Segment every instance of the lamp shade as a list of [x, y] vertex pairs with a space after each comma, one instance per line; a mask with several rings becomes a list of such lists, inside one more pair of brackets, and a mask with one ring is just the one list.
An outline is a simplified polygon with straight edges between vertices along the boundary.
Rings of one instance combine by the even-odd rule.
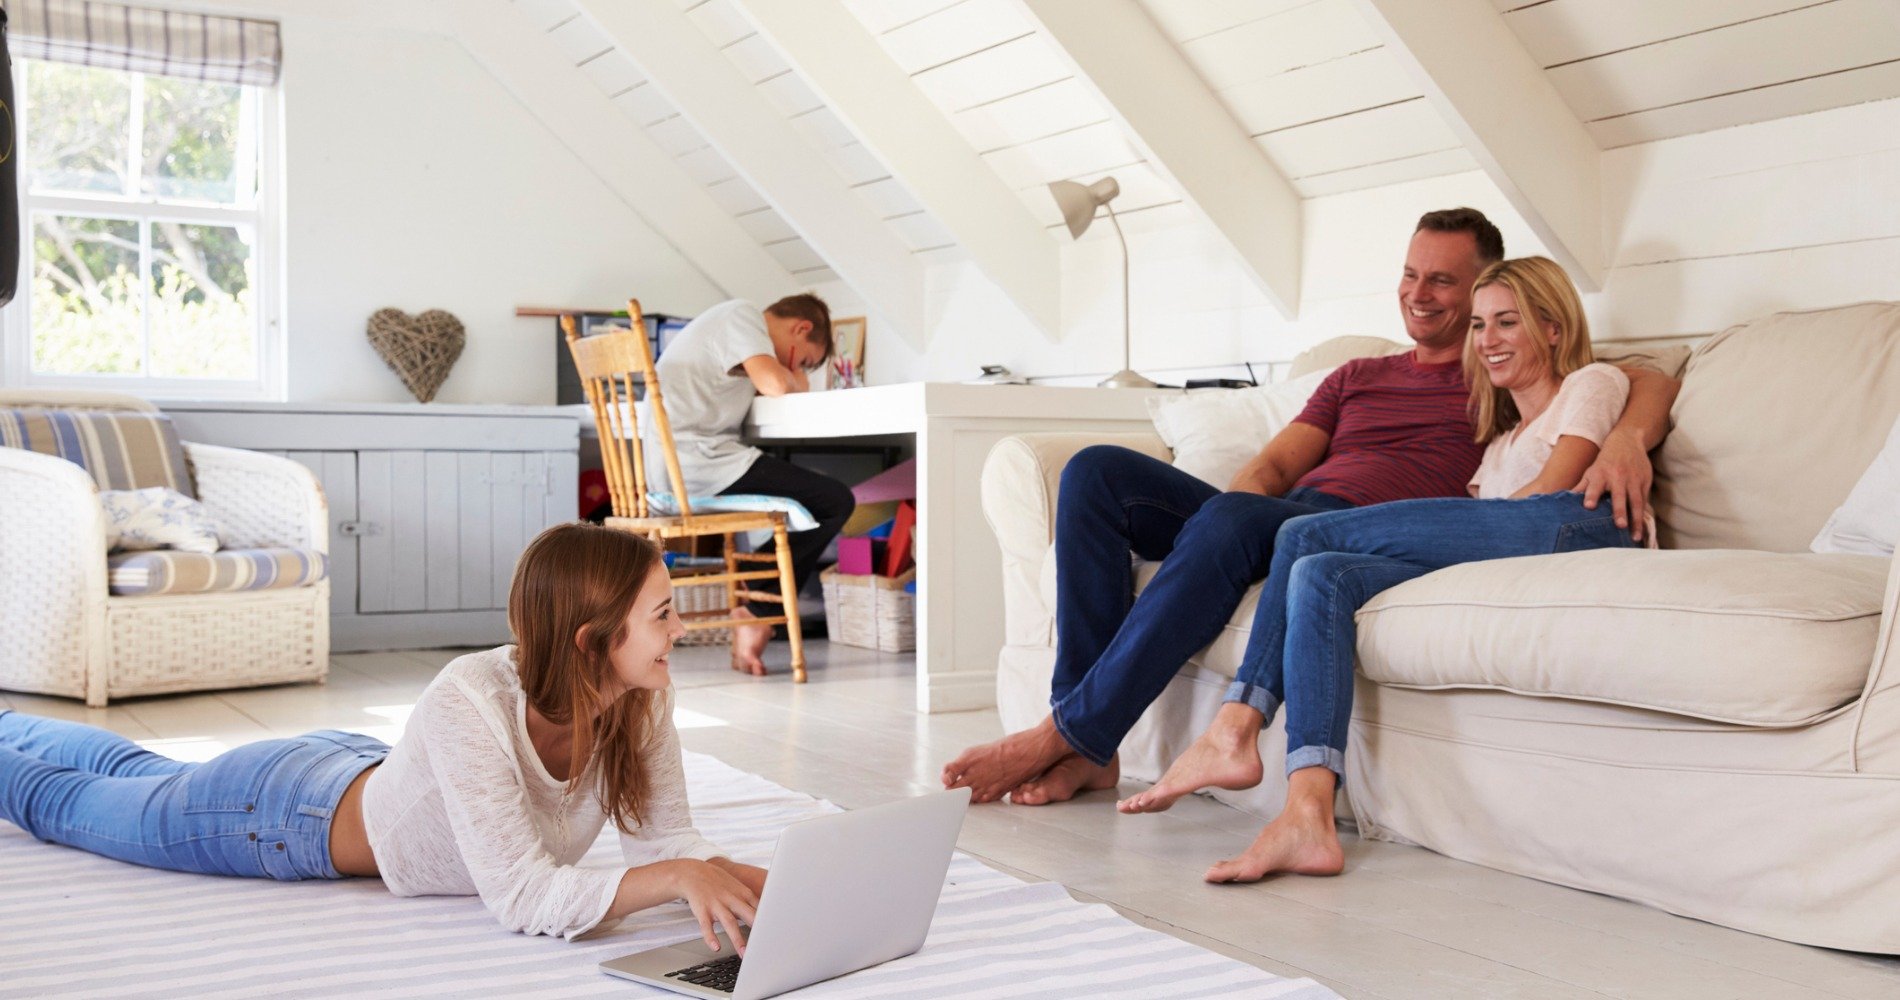
[[1097, 209], [1107, 204], [1119, 195], [1119, 185], [1113, 177], [1104, 177], [1087, 186], [1075, 181], [1061, 180], [1050, 183], [1049, 187], [1072, 238], [1078, 238], [1088, 229]]

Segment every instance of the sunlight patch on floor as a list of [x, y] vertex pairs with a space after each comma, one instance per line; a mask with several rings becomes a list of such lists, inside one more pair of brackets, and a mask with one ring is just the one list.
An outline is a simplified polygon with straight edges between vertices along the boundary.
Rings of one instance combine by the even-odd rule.
[[139, 746], [178, 761], [189, 762], [206, 762], [232, 748], [230, 744], [219, 740], [203, 737], [182, 737], [144, 740], [136, 740]]
[[711, 715], [680, 707], [676, 705], [673, 714], [674, 725], [678, 729], [687, 729], [721, 727], [730, 724], [725, 720]]

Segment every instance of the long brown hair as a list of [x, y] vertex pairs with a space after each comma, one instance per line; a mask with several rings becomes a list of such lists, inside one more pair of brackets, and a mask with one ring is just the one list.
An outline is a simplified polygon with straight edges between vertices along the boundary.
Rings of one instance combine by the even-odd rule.
[[[667, 708], [662, 692], [634, 688], [608, 703], [612, 669], [609, 653], [627, 637], [626, 621], [638, 594], [661, 557], [658, 547], [641, 536], [584, 523], [567, 523], [547, 529], [530, 544], [518, 562], [508, 602], [508, 621], [517, 643], [516, 664], [529, 705], [553, 723], [572, 726], [570, 789], [578, 786], [593, 769], [603, 810], [622, 831], [631, 832], [639, 823], [648, 781], [643, 752], [655, 729], [658, 712]], [[594, 717], [593, 726], [572, 723]]]
[[[1539, 334], [1528, 339], [1540, 351], [1551, 372], [1560, 380], [1594, 361], [1589, 329], [1579, 294], [1561, 266], [1547, 257], [1535, 256], [1497, 261], [1483, 270], [1473, 286], [1473, 294], [1487, 285], [1500, 285], [1513, 292], [1522, 322], [1533, 323]], [[1510, 392], [1493, 386], [1479, 357], [1476, 336], [1467, 336], [1463, 357], [1463, 369], [1470, 393], [1469, 408], [1476, 443], [1485, 443], [1515, 427], [1521, 419]], [[1553, 325], [1558, 328], [1558, 342], [1552, 346], [1543, 335], [1543, 328]]]

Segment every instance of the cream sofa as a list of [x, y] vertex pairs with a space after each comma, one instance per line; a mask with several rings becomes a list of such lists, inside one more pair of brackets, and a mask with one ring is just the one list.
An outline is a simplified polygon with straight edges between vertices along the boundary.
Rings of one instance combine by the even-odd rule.
[[[1359, 667], [1344, 796], [1363, 836], [1422, 845], [1450, 856], [1795, 942], [1900, 954], [1900, 559], [1809, 553], [1809, 542], [1879, 450], [1900, 409], [1900, 303], [1768, 316], [1705, 340], [1688, 360], [1668, 439], [1656, 456], [1655, 502], [1665, 551], [1610, 550], [1466, 564], [1428, 575], [1383, 593], [1360, 612]], [[1007, 640], [999, 659], [998, 702], [1006, 729], [1021, 729], [1046, 714], [1054, 643], [1052, 524], [1061, 467], [1081, 447], [1106, 441], [1167, 459], [1157, 436], [1020, 435], [997, 445], [982, 479], [985, 509], [1003, 550]], [[1244, 648], [1254, 606], [1251, 595], [1221, 636], [1181, 671], [1122, 746], [1124, 774], [1149, 781], [1207, 724]], [[1265, 817], [1277, 809], [1285, 788], [1272, 765], [1262, 787], [1218, 797]], [[1261, 740], [1269, 762], [1285, 753], [1279, 722]]]

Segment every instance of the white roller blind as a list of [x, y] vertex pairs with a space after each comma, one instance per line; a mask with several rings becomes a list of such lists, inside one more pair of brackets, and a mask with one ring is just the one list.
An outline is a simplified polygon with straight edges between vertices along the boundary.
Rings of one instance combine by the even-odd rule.
[[16, 56], [219, 82], [270, 86], [278, 81], [281, 61], [281, 44], [277, 22], [220, 15], [189, 13], [86, 0], [10, 0], [5, 4], [11, 53]]

